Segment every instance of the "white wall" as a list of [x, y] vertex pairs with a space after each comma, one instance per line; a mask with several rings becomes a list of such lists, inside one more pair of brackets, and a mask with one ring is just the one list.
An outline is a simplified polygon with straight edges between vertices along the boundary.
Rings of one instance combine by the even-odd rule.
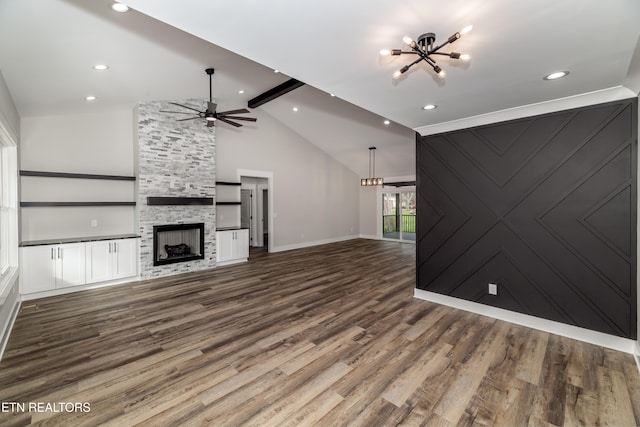
[[269, 196], [273, 201], [273, 228], [270, 232], [274, 251], [290, 249], [357, 236], [359, 232], [359, 177], [340, 163], [296, 133], [258, 108], [251, 113], [258, 118], [258, 123], [237, 129], [217, 124], [217, 181], [237, 181], [238, 169], [273, 172], [273, 191]]
[[[133, 131], [133, 114], [130, 109], [105, 113], [49, 116], [23, 118], [21, 122], [20, 170], [134, 176]], [[49, 208], [21, 208], [21, 239], [25, 241], [58, 238], [135, 233], [133, 207], [110, 207], [106, 208], [84, 207], [53, 207]], [[21, 177], [21, 201], [134, 201], [134, 183], [127, 181], [109, 181]], [[97, 227], [91, 226], [93, 220], [97, 221]]]
[[8, 132], [13, 141], [19, 141], [20, 133], [20, 118], [1, 72], [0, 73], [0, 121], [4, 129]]
[[359, 233], [361, 237], [370, 238], [378, 238], [379, 233], [376, 213], [378, 204], [381, 204], [378, 188], [376, 187], [361, 187], [359, 197], [360, 205], [359, 220], [360, 224]]

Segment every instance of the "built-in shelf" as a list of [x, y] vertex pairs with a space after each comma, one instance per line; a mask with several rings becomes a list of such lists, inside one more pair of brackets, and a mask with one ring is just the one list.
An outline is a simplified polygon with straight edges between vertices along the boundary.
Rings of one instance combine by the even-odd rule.
[[147, 205], [151, 206], [172, 205], [213, 205], [213, 197], [147, 197]]
[[135, 206], [136, 202], [132, 201], [128, 201], [124, 202], [114, 201], [116, 202], [20, 202], [20, 207], [99, 207], [122, 206]]
[[[54, 178], [87, 179], [102, 180], [135, 181], [137, 177], [131, 176], [109, 175], [90, 174], [70, 173], [57, 172], [39, 171], [20, 170], [19, 175], [24, 176]], [[70, 202], [34, 202], [24, 201], [20, 203], [20, 207], [99, 207], [122, 206], [136, 206], [136, 201], [110, 201], [106, 202], [94, 201]]]
[[136, 181], [136, 177], [134, 176], [107, 175], [93, 174], [65, 173], [59, 172], [33, 171], [21, 170], [20, 173], [21, 176], [44, 177], [55, 178], [87, 179], [106, 180]]
[[[216, 185], [229, 186], [240, 186], [243, 185], [239, 182], [218, 181], [217, 181], [216, 180]], [[221, 202], [216, 202], [216, 205], [221, 206], [241, 205], [241, 202], [227, 201], [219, 201]]]

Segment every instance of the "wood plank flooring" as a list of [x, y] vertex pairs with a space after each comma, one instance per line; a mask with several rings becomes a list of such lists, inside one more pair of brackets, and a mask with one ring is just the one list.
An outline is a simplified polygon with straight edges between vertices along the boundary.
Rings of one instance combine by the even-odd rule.
[[412, 298], [415, 281], [415, 245], [361, 239], [286, 252], [253, 256], [249, 263], [219, 268], [212, 271], [139, 282], [25, 302], [19, 314], [0, 368], [0, 402], [88, 402], [91, 412], [0, 412], [0, 425], [127, 426], [133, 425], [292, 426], [443, 426], [466, 425], [491, 426], [640, 425], [640, 380], [633, 356]]

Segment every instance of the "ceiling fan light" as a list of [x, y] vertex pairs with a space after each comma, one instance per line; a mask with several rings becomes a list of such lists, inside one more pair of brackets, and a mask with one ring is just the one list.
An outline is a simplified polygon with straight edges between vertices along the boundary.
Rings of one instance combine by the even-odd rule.
[[204, 118], [208, 121], [211, 121], [212, 122], [216, 120], [216, 118], [212, 116], [211, 116]]

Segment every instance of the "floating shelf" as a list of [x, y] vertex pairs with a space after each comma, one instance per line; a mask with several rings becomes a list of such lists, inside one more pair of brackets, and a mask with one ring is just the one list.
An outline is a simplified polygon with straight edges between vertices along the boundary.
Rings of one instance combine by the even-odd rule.
[[232, 182], [220, 181], [216, 181], [216, 185], [220, 185], [235, 186], [241, 186], [241, 183], [237, 182]]
[[172, 205], [213, 205], [213, 197], [147, 197], [147, 205], [151, 206]]
[[20, 202], [20, 207], [98, 207], [121, 206], [135, 206], [137, 202]]
[[91, 174], [67, 173], [57, 172], [35, 171], [20, 170], [20, 176], [44, 177], [55, 178], [89, 179], [106, 180], [136, 181], [136, 177], [132, 176], [107, 175]]
[[220, 202], [216, 202], [216, 205], [241, 205], [241, 202], [233, 202], [229, 201], [227, 202], [224, 201]]

